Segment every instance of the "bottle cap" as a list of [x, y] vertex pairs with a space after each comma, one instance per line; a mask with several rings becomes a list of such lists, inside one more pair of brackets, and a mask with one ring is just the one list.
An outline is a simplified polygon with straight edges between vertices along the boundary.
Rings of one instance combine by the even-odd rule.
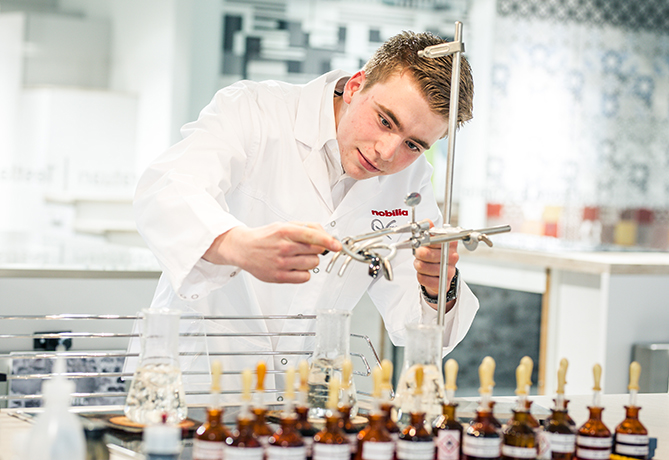
[[181, 428], [176, 425], [164, 423], [146, 426], [143, 433], [144, 452], [147, 454], [160, 454], [167, 455], [180, 453], [181, 449]]

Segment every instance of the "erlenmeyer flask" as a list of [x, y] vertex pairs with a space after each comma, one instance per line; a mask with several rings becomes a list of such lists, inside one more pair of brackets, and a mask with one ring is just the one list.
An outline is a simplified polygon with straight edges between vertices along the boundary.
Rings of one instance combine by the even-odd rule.
[[[326, 405], [328, 398], [328, 389], [330, 380], [336, 375], [341, 379], [344, 360], [349, 358], [350, 352], [350, 311], [329, 309], [331, 310], [317, 310], [315, 338], [316, 344], [312, 358], [308, 380], [309, 392], [308, 390], [309, 417], [318, 418], [324, 418], [326, 413]], [[346, 400], [351, 407], [351, 418], [357, 414], [357, 400], [354, 386], [352, 381], [347, 395], [339, 395], [343, 404]]]
[[444, 398], [444, 384], [442, 366], [442, 326], [421, 324], [410, 324], [406, 326], [407, 338], [404, 353], [404, 366], [397, 386], [396, 397], [396, 405], [398, 409], [398, 425], [403, 428], [410, 424], [410, 412], [412, 408], [413, 395], [416, 384], [414, 376], [417, 366], [424, 366], [422, 409], [425, 413], [425, 424], [431, 426], [435, 418], [441, 415]]
[[178, 344], [180, 311], [165, 309], [146, 309], [142, 311], [143, 321], [143, 330], [141, 336], [141, 348], [139, 365], [135, 371], [125, 404], [124, 411], [127, 418], [135, 423], [146, 424], [160, 423], [164, 414], [166, 414], [168, 423], [179, 423], [187, 417], [187, 410], [178, 353]]

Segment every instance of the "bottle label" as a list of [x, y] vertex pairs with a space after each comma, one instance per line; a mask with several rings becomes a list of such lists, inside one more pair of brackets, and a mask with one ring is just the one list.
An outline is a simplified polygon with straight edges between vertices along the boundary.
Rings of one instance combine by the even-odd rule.
[[224, 450], [224, 458], [227, 460], [262, 460], [264, 453], [264, 449], [260, 447], [256, 448], [232, 447], [228, 447], [226, 446]]
[[362, 460], [392, 460], [395, 452], [395, 442], [375, 442], [367, 441], [362, 443]]
[[306, 449], [304, 446], [294, 447], [290, 447], [268, 446], [266, 450], [267, 454], [267, 460], [280, 460], [284, 459], [297, 460], [306, 460]]
[[434, 442], [418, 442], [408, 441], [400, 439], [397, 443], [397, 456], [398, 460], [434, 460], [435, 446]]
[[303, 439], [306, 451], [306, 456], [308, 457], [312, 457], [313, 453], [313, 447], [314, 441], [313, 436], [304, 436]]
[[193, 450], [192, 456], [193, 460], [221, 460], [223, 457], [223, 451], [225, 444], [222, 442], [216, 442], [197, 439], [193, 439]]
[[436, 443], [438, 454], [438, 460], [459, 460], [459, 454], [461, 439], [461, 432], [457, 430], [440, 430], [437, 432]]
[[314, 443], [313, 448], [313, 460], [350, 460], [351, 454], [349, 444], [332, 444]]
[[470, 436], [465, 436], [463, 446], [463, 454], [470, 456], [484, 458], [498, 458], [501, 454], [501, 438], [486, 438]]
[[537, 449], [533, 447], [532, 448], [511, 446], [507, 445], [502, 445], [502, 452], [503, 456], [519, 459], [536, 459], [537, 455]]
[[615, 437], [617, 443], [631, 444], [638, 445], [649, 445], [649, 435], [639, 435], [629, 434], [617, 433]]
[[610, 449], [599, 450], [585, 449], [578, 446], [576, 450], [576, 455], [579, 460], [609, 460], [611, 452]]
[[572, 434], [547, 433], [547, 438], [549, 445], [549, 450], [553, 452], [560, 453], [573, 453], [575, 450], [576, 439], [576, 435]]
[[580, 447], [606, 448], [610, 448], [612, 445], [612, 437], [595, 437], [583, 436], [579, 435], [576, 440], [576, 444]]
[[350, 453], [354, 455], [357, 451], [358, 443], [357, 433], [349, 433], [346, 435], [349, 441], [350, 449]]
[[649, 448], [648, 444], [644, 445], [636, 445], [616, 444], [615, 451], [616, 454], [636, 456], [641, 456], [646, 457], [649, 453]]

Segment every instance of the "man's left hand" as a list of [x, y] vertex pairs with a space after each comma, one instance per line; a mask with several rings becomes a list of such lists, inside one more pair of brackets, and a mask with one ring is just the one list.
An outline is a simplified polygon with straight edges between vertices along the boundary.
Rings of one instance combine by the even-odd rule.
[[[425, 289], [430, 296], [436, 297], [439, 293], [439, 282], [441, 254], [441, 243], [434, 245], [416, 248], [415, 255], [414, 266], [417, 272], [417, 277], [418, 281]], [[447, 272], [448, 276], [448, 281], [447, 285], [449, 285], [456, 271], [455, 266], [459, 259], [459, 255], [457, 252], [457, 241], [449, 242], [449, 246], [448, 268]]]

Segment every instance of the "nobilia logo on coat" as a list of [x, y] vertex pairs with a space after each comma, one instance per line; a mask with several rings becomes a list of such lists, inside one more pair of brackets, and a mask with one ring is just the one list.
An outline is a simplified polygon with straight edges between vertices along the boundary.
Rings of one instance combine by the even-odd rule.
[[373, 210], [371, 211], [372, 215], [377, 216], [389, 217], [396, 216], [408, 216], [408, 210], [396, 209], [394, 210]]

